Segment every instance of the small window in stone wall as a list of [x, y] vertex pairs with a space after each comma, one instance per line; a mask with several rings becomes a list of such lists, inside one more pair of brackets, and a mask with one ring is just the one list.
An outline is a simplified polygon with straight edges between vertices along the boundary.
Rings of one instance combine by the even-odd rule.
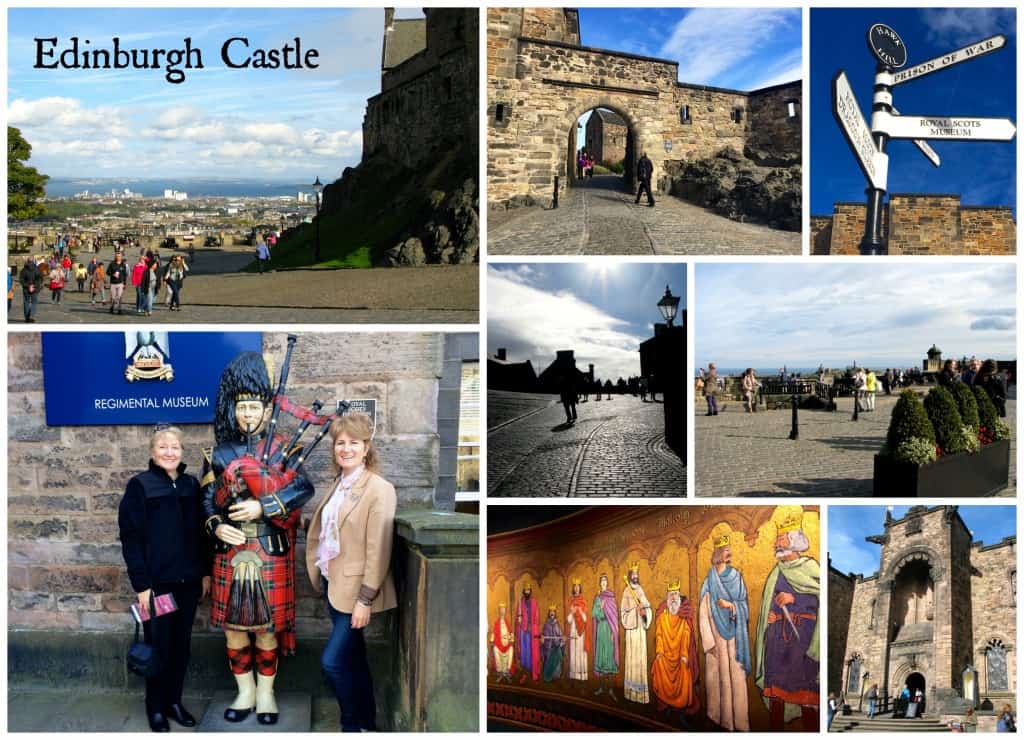
[[507, 114], [507, 109], [505, 103], [498, 103], [495, 108], [495, 121], [499, 123], [505, 122]]
[[799, 114], [799, 102], [794, 99], [786, 100], [787, 119], [794, 119], [798, 118]]
[[680, 109], [680, 122], [683, 124], [692, 124], [692, 120], [690, 112], [690, 105], [683, 105]]
[[1016, 569], [1012, 569], [1009, 574], [1010, 584], [1013, 602], [1016, 606], [1017, 601], [1016, 580], [1017, 576]]
[[742, 123], [743, 113], [743, 107], [734, 107], [731, 114], [731, 120], [735, 123]]
[[1000, 639], [991, 639], [987, 645], [985, 654], [986, 660], [986, 691], [1008, 691], [1007, 651]]
[[848, 667], [847, 688], [846, 693], [856, 695], [860, 694], [860, 683], [862, 662], [860, 655], [856, 654], [851, 657], [848, 663]]
[[918, 534], [922, 532], [922, 520], [919, 516], [908, 521], [906, 527], [906, 535]]

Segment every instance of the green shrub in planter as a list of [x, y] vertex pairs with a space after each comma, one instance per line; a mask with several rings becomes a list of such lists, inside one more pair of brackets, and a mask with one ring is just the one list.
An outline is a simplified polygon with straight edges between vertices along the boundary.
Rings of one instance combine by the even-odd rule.
[[971, 429], [975, 438], [981, 425], [978, 408], [978, 405], [971, 387], [963, 383], [955, 383], [952, 387], [952, 392], [964, 425]]
[[937, 459], [937, 456], [934, 443], [922, 438], [912, 438], [901, 443], [892, 456], [896, 461], [911, 463], [918, 465], [922, 465], [933, 462]]
[[931, 389], [925, 399], [924, 404], [925, 410], [934, 430], [936, 443], [945, 454], [952, 454], [966, 451], [967, 442], [963, 435], [963, 423], [955, 401], [951, 392], [943, 387], [938, 386]]
[[901, 444], [912, 439], [922, 439], [934, 445], [936, 441], [934, 430], [927, 414], [920, 400], [912, 390], [908, 389], [902, 392], [892, 412], [886, 442], [887, 448], [892, 451], [898, 450]]
[[991, 399], [982, 387], [973, 385], [972, 389], [978, 408], [980, 425], [990, 432], [994, 432], [997, 426], [997, 421], [999, 421], [998, 413]]
[[995, 425], [993, 432], [993, 436], [995, 440], [1009, 440], [1011, 432], [1009, 425], [1005, 423], [1002, 419], [996, 418]]

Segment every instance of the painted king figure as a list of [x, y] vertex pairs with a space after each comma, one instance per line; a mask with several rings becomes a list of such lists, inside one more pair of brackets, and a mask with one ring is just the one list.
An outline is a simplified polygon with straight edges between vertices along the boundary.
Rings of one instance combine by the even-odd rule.
[[817, 561], [801, 554], [810, 549], [809, 541], [801, 529], [800, 516], [785, 519], [779, 527], [775, 545], [776, 565], [768, 575], [763, 591], [756, 634], [756, 668], [755, 681], [769, 710], [772, 731], [781, 731], [786, 723], [798, 717], [802, 717], [802, 730], [808, 732], [818, 730], [819, 682], [819, 640], [818, 617], [820, 585], [820, 568]]
[[267, 430], [277, 425], [273, 386], [261, 354], [245, 351], [232, 360], [222, 373], [216, 401], [215, 448], [203, 451], [206, 458], [202, 482], [206, 532], [216, 544], [213, 571], [211, 624], [225, 630], [229, 665], [238, 686], [238, 696], [224, 713], [226, 721], [241, 722], [255, 710], [259, 724], [275, 725], [279, 716], [274, 694], [279, 652], [288, 655], [295, 650], [295, 536], [303, 505], [313, 497], [314, 487], [301, 468], [301, 447]]

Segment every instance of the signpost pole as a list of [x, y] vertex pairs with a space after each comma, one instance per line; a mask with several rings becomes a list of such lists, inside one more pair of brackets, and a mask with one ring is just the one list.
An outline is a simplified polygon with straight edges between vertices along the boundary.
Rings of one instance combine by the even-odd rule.
[[[862, 255], [883, 255], [882, 222], [883, 202], [886, 191], [869, 183], [866, 193], [867, 197], [867, 208], [864, 234], [859, 248]], [[886, 66], [879, 64], [876, 72], [872, 112], [881, 111], [892, 113], [891, 72]], [[889, 138], [886, 133], [873, 133], [878, 153], [885, 154]]]

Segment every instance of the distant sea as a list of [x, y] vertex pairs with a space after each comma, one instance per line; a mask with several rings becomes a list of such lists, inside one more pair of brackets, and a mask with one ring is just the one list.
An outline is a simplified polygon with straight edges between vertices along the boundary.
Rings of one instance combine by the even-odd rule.
[[[818, 370], [817, 366], [812, 367], [786, 367], [787, 373], [803, 377], [816, 377]], [[743, 375], [747, 367], [727, 367], [717, 366], [719, 377]], [[754, 367], [756, 376], [762, 378], [769, 378], [778, 377], [780, 366], [764, 368]], [[892, 365], [872, 364], [867, 364], [864, 366], [877, 372], [883, 371]], [[920, 368], [920, 363], [896, 366], [897, 369], [908, 369], [912, 367]], [[842, 367], [835, 366], [831, 370], [845, 370], [845, 363]], [[700, 366], [695, 367], [695, 372], [699, 372]]]
[[310, 184], [278, 183], [239, 180], [193, 179], [163, 180], [87, 178], [77, 179], [64, 179], [52, 178], [45, 187], [49, 197], [70, 197], [87, 189], [92, 193], [109, 193], [112, 189], [122, 191], [126, 188], [145, 197], [162, 197], [165, 189], [171, 189], [187, 193], [189, 197], [256, 197], [295, 196], [298, 191], [313, 192]]

